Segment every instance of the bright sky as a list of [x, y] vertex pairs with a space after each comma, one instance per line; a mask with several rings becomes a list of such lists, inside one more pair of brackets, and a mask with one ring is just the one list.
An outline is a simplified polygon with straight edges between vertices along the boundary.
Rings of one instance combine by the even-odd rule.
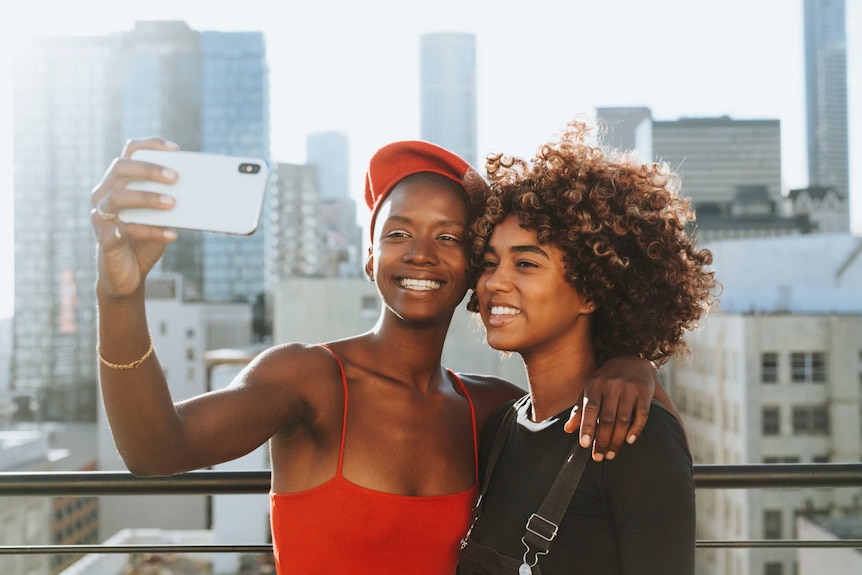
[[[266, 38], [271, 78], [271, 150], [274, 161], [304, 163], [306, 133], [324, 130], [345, 130], [350, 136], [353, 192], [359, 199], [365, 163], [375, 149], [392, 140], [419, 137], [418, 53], [420, 33], [448, 31], [471, 32], [477, 35], [479, 156], [495, 150], [528, 155], [550, 134], [578, 113], [593, 114], [596, 106], [648, 106], [657, 120], [728, 115], [735, 119], [781, 119], [782, 132], [783, 189], [807, 186], [805, 132], [802, 0], [725, 0], [719, 4], [683, 0], [618, 0], [613, 2], [505, 0], [441, 0], [419, 3], [396, 0], [320, 0], [283, 4], [254, 0], [232, 3], [151, 0], [135, 3], [100, 0], [32, 0], [0, 7], [0, 319], [13, 311], [11, 123], [11, 58], [33, 36], [100, 35], [132, 29], [136, 20], [184, 20], [195, 30], [263, 31]], [[851, 166], [862, 164], [862, 0], [846, 0], [851, 134]], [[862, 172], [850, 170], [854, 232], [862, 235]], [[86, 203], [89, 190], [81, 189], [81, 201]]]

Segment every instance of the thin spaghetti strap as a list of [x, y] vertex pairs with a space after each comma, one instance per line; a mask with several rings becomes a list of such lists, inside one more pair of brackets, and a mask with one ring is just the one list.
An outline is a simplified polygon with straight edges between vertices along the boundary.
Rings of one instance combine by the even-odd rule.
[[[346, 375], [343, 364], [338, 356], [327, 344], [321, 343], [319, 345], [328, 351], [335, 359], [339, 366], [344, 394], [344, 402], [342, 428], [340, 445], [337, 469], [337, 476], [342, 476], [342, 472], [344, 452], [345, 442], [348, 407], [348, 389]], [[474, 424], [474, 434], [475, 432], [475, 422]]]
[[467, 400], [470, 408], [473, 436], [475, 476], [478, 482], [479, 473], [478, 450], [478, 438], [476, 416], [474, 405], [471, 397], [466, 387], [462, 381], [452, 370], [447, 368], [447, 372], [453, 377], [458, 384]]

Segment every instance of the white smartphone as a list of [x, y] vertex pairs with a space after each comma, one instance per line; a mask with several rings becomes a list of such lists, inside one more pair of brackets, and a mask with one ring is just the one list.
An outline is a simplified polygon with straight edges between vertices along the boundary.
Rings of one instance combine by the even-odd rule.
[[123, 222], [144, 224], [191, 230], [241, 235], [250, 235], [257, 229], [265, 196], [270, 180], [270, 168], [267, 162], [261, 158], [231, 156], [185, 151], [163, 151], [144, 149], [133, 152], [131, 158], [156, 164], [176, 170], [178, 177], [174, 184], [165, 184], [148, 181], [133, 181], [128, 184], [127, 189], [150, 191], [171, 195], [177, 200], [173, 209], [167, 210], [140, 208], [122, 210], [117, 214]]

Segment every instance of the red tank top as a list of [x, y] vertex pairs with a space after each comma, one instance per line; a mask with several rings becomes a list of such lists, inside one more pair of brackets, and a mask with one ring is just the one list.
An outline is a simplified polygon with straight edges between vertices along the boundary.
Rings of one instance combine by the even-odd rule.
[[[345, 479], [342, 473], [348, 405], [347, 382], [342, 361], [330, 350], [339, 365], [345, 397], [341, 441], [336, 476], [330, 480], [307, 491], [285, 494], [270, 492], [271, 516], [274, 555], [279, 575], [306, 573], [364, 575], [376, 574], [447, 575], [454, 574], [461, 540], [466, 532], [479, 491], [477, 482], [468, 490], [454, 494], [421, 497], [391, 494], [359, 486]], [[465, 385], [453, 372], [449, 371], [467, 399], [471, 409], [475, 468], [478, 477], [477, 431], [474, 406]]]

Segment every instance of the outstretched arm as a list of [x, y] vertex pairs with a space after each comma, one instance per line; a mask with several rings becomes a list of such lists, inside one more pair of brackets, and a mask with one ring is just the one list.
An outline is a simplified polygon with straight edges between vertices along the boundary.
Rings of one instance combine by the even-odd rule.
[[651, 401], [655, 398], [681, 421], [680, 416], [666, 391], [660, 384], [655, 367], [648, 361], [635, 356], [620, 356], [607, 361], [588, 379], [580, 402], [573, 409], [565, 428], [570, 433], [580, 429], [580, 443], [584, 448], [593, 446], [593, 460], [613, 459], [625, 443], [633, 444], [642, 433], [648, 417]]
[[302, 402], [277, 387], [267, 375], [267, 362], [256, 361], [227, 389], [207, 394], [175, 404], [153, 347], [146, 316], [144, 280], [177, 234], [165, 228], [123, 222], [118, 213], [125, 208], [171, 209], [174, 200], [169, 196], [134, 189], [134, 182], [144, 180], [172, 183], [178, 175], [156, 165], [130, 159], [136, 149], [177, 150], [176, 146], [162, 139], [131, 140], [93, 190], [91, 196], [91, 220], [98, 242], [98, 278], [97, 283], [100, 383], [108, 420], [117, 447], [130, 471], [142, 475], [166, 475], [208, 466], [243, 455], [265, 442], [275, 431], [287, 425], [300, 410]]

